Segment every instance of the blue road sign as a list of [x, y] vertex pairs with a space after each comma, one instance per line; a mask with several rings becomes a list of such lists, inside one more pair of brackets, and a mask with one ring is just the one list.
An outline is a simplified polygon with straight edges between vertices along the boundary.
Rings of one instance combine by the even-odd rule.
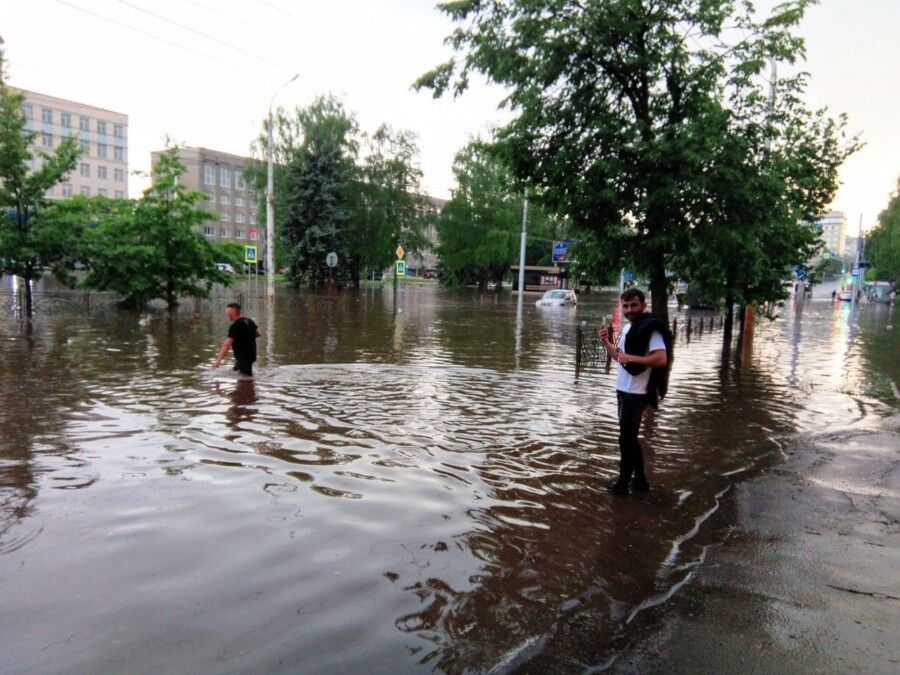
[[552, 251], [552, 260], [553, 264], [570, 262], [569, 257], [570, 249], [576, 242], [573, 240], [562, 240], [558, 241], [554, 241]]

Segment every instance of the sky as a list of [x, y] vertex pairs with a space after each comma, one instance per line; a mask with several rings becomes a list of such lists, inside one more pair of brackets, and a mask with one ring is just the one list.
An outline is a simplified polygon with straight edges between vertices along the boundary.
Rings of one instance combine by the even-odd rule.
[[[161, 148], [167, 136], [181, 143], [246, 155], [276, 92], [275, 106], [307, 105], [319, 94], [333, 93], [356, 115], [362, 130], [372, 132], [382, 123], [413, 131], [418, 137], [425, 192], [447, 198], [453, 186], [452, 164], [455, 153], [474, 136], [484, 136], [511, 116], [497, 107], [505, 93], [496, 87], [477, 82], [463, 97], [434, 100], [429, 92], [415, 92], [411, 86], [416, 78], [451, 55], [443, 41], [453, 24], [427, 0], [154, 0], [4, 0], [0, 5], [0, 35], [5, 41], [9, 83], [19, 87], [128, 114], [130, 171], [149, 173], [151, 151]], [[848, 234], [873, 226], [880, 210], [884, 208], [900, 174], [900, 125], [895, 123], [900, 106], [900, 88], [896, 87], [900, 53], [896, 30], [900, 23], [900, 0], [823, 0], [806, 15], [799, 32], [806, 39], [809, 106], [849, 115], [849, 131], [860, 134], [866, 146], [846, 162], [839, 173], [842, 184], [831, 207], [848, 214]], [[146, 177], [132, 174], [128, 189], [136, 197], [147, 184]], [[775, 0], [759, 0], [760, 8], [771, 7]], [[282, 89], [282, 85], [299, 73], [297, 80]]]

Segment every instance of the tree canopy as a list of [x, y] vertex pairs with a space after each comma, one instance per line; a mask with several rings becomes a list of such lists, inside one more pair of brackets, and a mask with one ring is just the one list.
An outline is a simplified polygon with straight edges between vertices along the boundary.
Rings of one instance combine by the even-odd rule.
[[890, 198], [888, 205], [879, 215], [877, 225], [866, 235], [865, 244], [865, 254], [872, 267], [867, 274], [868, 278], [875, 280], [889, 280], [900, 285], [900, 179], [898, 179], [896, 188]]
[[[779, 6], [766, 19], [757, 20], [752, 3], [727, 0], [462, 0], [438, 5], [458, 25], [447, 40], [460, 56], [423, 75], [416, 84], [437, 94], [464, 92], [474, 72], [508, 89], [506, 103], [517, 115], [496, 136], [517, 178], [535, 186], [550, 208], [569, 217], [582, 238], [602, 251], [610, 267], [627, 266], [650, 279], [652, 312], [666, 316], [668, 272], [678, 273], [689, 252], [704, 245], [693, 233], [727, 228], [738, 239], [766, 237], [762, 229], [741, 233], [747, 227], [735, 209], [723, 223], [718, 180], [725, 175], [732, 186], [749, 176], [754, 190], [784, 180], [791, 195], [793, 214], [816, 212], [836, 189], [836, 167], [854, 145], [838, 142], [845, 122], [830, 120], [824, 111], [810, 112], [799, 102], [805, 80], [801, 75], [781, 83], [771, 106], [766, 92], [765, 71], [769, 58], [793, 64], [803, 57], [803, 43], [793, 32], [812, 0], [796, 0]], [[730, 157], [726, 153], [750, 130], [761, 139]], [[763, 209], [752, 218], [766, 220], [766, 207], [779, 201], [773, 192], [757, 203]], [[790, 257], [798, 263], [808, 252], [801, 236]], [[774, 216], [780, 228], [793, 227], [780, 208]], [[741, 201], [757, 204], [755, 193]], [[781, 143], [782, 152], [764, 153]]]

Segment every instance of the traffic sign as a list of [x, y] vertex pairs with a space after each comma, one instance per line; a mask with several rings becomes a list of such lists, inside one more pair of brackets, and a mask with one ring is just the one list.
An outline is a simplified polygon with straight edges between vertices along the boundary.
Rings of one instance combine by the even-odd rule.
[[401, 245], [398, 245], [395, 251], [397, 259], [399, 260], [403, 258], [405, 254], [405, 252]]
[[332, 251], [327, 254], [326, 259], [326, 265], [330, 268], [335, 268], [338, 262], [338, 257], [336, 253]]
[[401, 277], [406, 276], [406, 262], [402, 260], [397, 260], [395, 264], [395, 273], [397, 277]]
[[244, 262], [247, 263], [253, 264], [257, 262], [257, 246], [253, 245], [244, 245]]
[[552, 263], [561, 263], [570, 262], [569, 259], [570, 248], [577, 242], [573, 240], [562, 240], [558, 241], [554, 241], [552, 249]]

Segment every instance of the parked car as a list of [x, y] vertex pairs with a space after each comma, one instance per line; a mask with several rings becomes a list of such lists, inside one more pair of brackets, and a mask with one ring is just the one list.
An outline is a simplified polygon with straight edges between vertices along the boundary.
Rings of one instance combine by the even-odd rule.
[[545, 292], [543, 296], [535, 303], [537, 307], [558, 306], [571, 306], [577, 304], [577, 297], [573, 289], [552, 289]]
[[228, 263], [220, 262], [221, 263], [216, 263], [216, 267], [221, 271], [230, 274], [235, 274], [236, 272], [232, 265]]

